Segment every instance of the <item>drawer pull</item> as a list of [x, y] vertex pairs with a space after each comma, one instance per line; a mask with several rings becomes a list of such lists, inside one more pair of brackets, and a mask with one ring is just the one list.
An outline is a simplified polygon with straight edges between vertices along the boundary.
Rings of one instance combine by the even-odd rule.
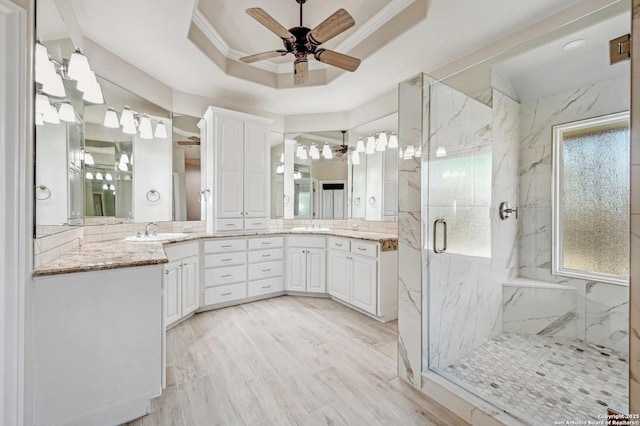
[[229, 223], [224, 225], [227, 227], [233, 227], [237, 225], [230, 223]]
[[270, 242], [262, 242], [262, 245], [269, 245], [272, 243]]
[[262, 257], [265, 258], [271, 257], [271, 254], [263, 254]]
[[335, 243], [335, 246], [340, 247], [344, 246], [343, 245], [342, 243]]
[[221, 248], [230, 248], [233, 246], [231, 245], [222, 245]]
[[258, 226], [262, 224], [261, 222], [255, 222], [251, 225], [256, 226]]
[[230, 258], [226, 259], [221, 259], [221, 262], [228, 262], [233, 260]]
[[221, 275], [221, 278], [227, 278], [231, 277], [231, 274], [224, 274], [226, 275]]
[[262, 272], [270, 272], [271, 270], [271, 268], [267, 269], [263, 269]]
[[363, 251], [367, 251], [367, 249], [366, 248], [358, 247], [358, 250]]
[[233, 293], [232, 292], [228, 292], [226, 293], [222, 293], [221, 296], [229, 296]]
[[263, 289], [266, 289], [271, 288], [271, 285], [265, 285], [267, 286], [262, 286]]

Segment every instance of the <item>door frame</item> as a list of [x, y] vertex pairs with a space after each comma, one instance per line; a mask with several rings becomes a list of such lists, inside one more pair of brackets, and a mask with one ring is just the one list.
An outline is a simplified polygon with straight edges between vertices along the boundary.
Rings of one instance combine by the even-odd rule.
[[33, 245], [32, 241], [33, 225], [33, 150], [32, 107], [33, 89], [31, 84], [32, 68], [31, 61], [32, 53], [34, 0], [0, 0], [0, 19], [3, 23], [0, 44], [6, 59], [0, 66], [0, 112], [0, 155], [3, 170], [0, 174], [0, 233], [6, 237], [0, 242], [0, 272], [3, 284], [0, 289], [0, 423], [10, 425], [21, 425], [28, 422], [29, 410], [25, 410], [27, 395], [25, 381], [26, 334], [28, 313], [27, 296], [31, 287]]

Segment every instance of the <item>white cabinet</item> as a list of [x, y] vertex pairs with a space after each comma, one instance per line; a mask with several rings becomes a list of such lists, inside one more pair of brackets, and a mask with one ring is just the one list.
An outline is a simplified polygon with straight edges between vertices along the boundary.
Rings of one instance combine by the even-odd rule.
[[185, 318], [196, 310], [199, 306], [199, 243], [187, 243], [184, 244], [168, 246], [165, 250], [170, 261], [164, 268], [164, 302], [165, 326], [168, 327]]
[[204, 275], [204, 305], [214, 305], [233, 301], [247, 297], [247, 238], [242, 238], [204, 241], [204, 262], [205, 266]]
[[259, 296], [284, 291], [284, 265], [283, 254], [284, 238], [280, 236], [276, 237], [256, 238], [251, 238], [249, 242], [248, 261], [248, 297]]
[[206, 168], [207, 175], [212, 176], [211, 182], [214, 194], [215, 207], [207, 210], [207, 232], [217, 232], [236, 231], [244, 229], [263, 229], [268, 227], [269, 207], [269, 158], [270, 154], [269, 137], [269, 126], [272, 120], [218, 108], [210, 107], [204, 115]]
[[321, 293], [326, 293], [326, 241], [325, 237], [292, 236], [288, 238], [287, 249], [287, 290], [291, 291]]
[[328, 285], [328, 292], [333, 297], [351, 305], [384, 321], [389, 321], [397, 318], [397, 251], [380, 252], [380, 245], [377, 243], [359, 240], [350, 240], [342, 238], [329, 238]]

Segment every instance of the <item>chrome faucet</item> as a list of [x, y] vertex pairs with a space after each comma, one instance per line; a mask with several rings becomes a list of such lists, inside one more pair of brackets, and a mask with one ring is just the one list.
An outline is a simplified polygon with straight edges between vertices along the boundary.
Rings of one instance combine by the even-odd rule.
[[154, 227], [153, 234], [151, 235], [156, 236], [157, 234], [158, 225], [156, 223], [152, 222], [151, 222], [146, 225], [145, 233], [145, 237], [147, 237], [151, 234], [149, 234], [150, 227]]

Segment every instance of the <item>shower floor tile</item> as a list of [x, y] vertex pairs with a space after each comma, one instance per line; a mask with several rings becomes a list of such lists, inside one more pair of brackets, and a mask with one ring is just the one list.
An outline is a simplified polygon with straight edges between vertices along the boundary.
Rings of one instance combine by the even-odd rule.
[[443, 370], [443, 374], [455, 382], [514, 415], [535, 425], [553, 425], [556, 421], [579, 420], [597, 420], [602, 421], [608, 407], [621, 412], [628, 412], [628, 361], [615, 351], [606, 348], [577, 341], [551, 337], [503, 333]]

